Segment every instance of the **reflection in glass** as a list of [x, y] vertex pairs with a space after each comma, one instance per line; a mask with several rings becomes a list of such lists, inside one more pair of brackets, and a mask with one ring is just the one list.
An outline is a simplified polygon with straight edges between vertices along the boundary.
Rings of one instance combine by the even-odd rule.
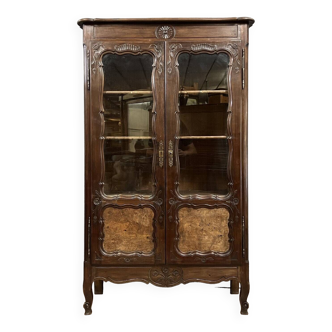
[[104, 118], [105, 123], [104, 132], [105, 141], [104, 146], [105, 173], [104, 184], [104, 190], [106, 195], [117, 194], [143, 194], [150, 195], [153, 191], [153, 184], [152, 163], [153, 155], [152, 122], [153, 99], [151, 87], [152, 64], [153, 60], [151, 55], [147, 54], [136, 55], [126, 54], [122, 55], [106, 54], [103, 57], [104, 83], [104, 92], [103, 96]]
[[209, 54], [197, 54], [181, 53], [178, 58], [180, 81], [180, 90], [218, 90], [227, 89], [227, 80], [229, 57], [227, 53]]
[[153, 190], [152, 157], [153, 159], [152, 141], [148, 139], [111, 139], [109, 140], [105, 140], [104, 150], [105, 162], [105, 180], [104, 189], [106, 194], [115, 194], [120, 193], [133, 194], [137, 193], [150, 195]]
[[179, 100], [180, 132], [180, 136], [227, 136], [228, 97], [226, 92], [223, 94], [215, 94], [208, 96], [207, 103], [203, 104], [199, 104], [199, 99], [201, 94], [190, 96], [185, 104], [181, 102], [181, 95]]
[[[222, 195], [227, 194], [228, 185], [227, 174], [228, 150], [228, 143], [226, 139], [180, 139], [179, 144], [180, 176], [180, 186], [179, 184], [180, 193], [184, 195], [203, 194], [218, 194]], [[187, 153], [188, 150], [194, 150], [194, 153]], [[180, 151], [184, 151], [185, 153], [180, 153]]]
[[210, 54], [195, 54], [183, 53], [178, 56], [179, 68], [179, 101], [178, 101], [180, 124], [179, 158], [180, 164], [180, 179], [179, 189], [181, 194], [227, 194], [228, 186], [227, 168], [228, 154], [227, 129], [228, 107], [228, 71], [229, 57], [226, 53]]
[[118, 55], [112, 54], [105, 54], [102, 59], [104, 74], [104, 91], [124, 91], [151, 90], [151, 80], [153, 59], [150, 54], [133, 55], [129, 54]]
[[152, 134], [152, 116], [153, 100], [152, 96], [145, 95], [143, 94], [138, 96], [125, 94], [113, 94], [111, 95], [104, 95], [104, 111], [105, 129], [104, 136], [110, 137], [111, 136], [139, 136], [150, 137]]

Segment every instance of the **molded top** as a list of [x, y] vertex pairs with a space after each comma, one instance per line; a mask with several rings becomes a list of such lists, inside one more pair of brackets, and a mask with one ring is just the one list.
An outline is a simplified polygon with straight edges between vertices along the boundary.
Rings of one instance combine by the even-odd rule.
[[123, 23], [182, 23], [244, 23], [249, 24], [249, 28], [255, 23], [254, 19], [247, 17], [235, 17], [231, 18], [122, 18], [102, 19], [98, 19], [86, 18], [80, 19], [77, 23], [82, 29], [84, 25], [106, 24]]

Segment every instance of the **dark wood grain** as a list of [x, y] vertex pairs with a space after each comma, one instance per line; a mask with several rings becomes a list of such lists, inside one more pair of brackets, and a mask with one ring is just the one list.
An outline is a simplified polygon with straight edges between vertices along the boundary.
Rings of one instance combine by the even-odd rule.
[[[83, 19], [78, 21], [78, 25], [83, 28], [84, 72], [85, 153], [84, 281], [83, 286], [85, 315], [91, 314], [93, 298], [92, 283], [96, 294], [103, 294], [103, 282], [108, 281], [115, 283], [142, 282], [160, 287], [170, 287], [191, 282], [199, 282], [211, 284], [227, 281], [231, 281], [230, 294], [238, 294], [241, 285], [240, 296], [241, 314], [248, 315], [249, 275], [248, 234], [248, 50], [249, 28], [255, 21], [250, 18], [204, 18], [108, 19]], [[179, 191], [179, 112], [186, 112], [185, 108], [178, 106], [179, 74], [177, 59], [179, 55], [186, 52], [192, 54], [217, 54], [224, 52], [229, 56], [228, 87], [227, 104], [223, 105], [223, 111], [227, 116], [226, 136], [228, 147], [226, 194], [201, 194], [185, 195]], [[122, 55], [150, 54], [153, 58], [153, 69], [151, 79], [153, 101], [152, 118], [153, 188], [152, 193], [147, 195], [121, 193], [112, 195], [105, 194], [104, 144], [105, 120], [103, 100], [104, 73], [102, 59], [105, 54]], [[191, 238], [181, 227], [185, 224], [190, 226], [190, 216], [186, 216], [185, 223], [180, 210], [185, 211], [197, 211], [196, 215], [200, 220], [192, 230], [202, 226]], [[214, 213], [222, 210], [227, 212], [227, 233], [213, 221], [209, 222]], [[208, 115], [212, 111], [217, 112], [219, 108], [213, 105], [206, 108], [201, 105], [193, 111]], [[221, 235], [227, 238], [222, 247], [211, 247], [209, 242]], [[149, 210], [148, 225], [142, 215]], [[201, 243], [200, 233], [207, 238]], [[206, 210], [209, 219], [201, 215]], [[129, 230], [130, 234], [120, 235]], [[173, 155], [167, 155], [170, 149]], [[135, 224], [130, 225], [130, 218]]]
[[94, 25], [122, 23], [144, 23], [142, 24], [151, 23], [159, 23], [157, 22], [166, 23], [164, 22], [171, 23], [175, 22], [177, 23], [181, 22], [182, 23], [206, 23], [217, 22], [228, 23], [243, 24], [247, 24], [251, 26], [255, 23], [254, 19], [247, 17], [237, 17], [239, 18], [233, 17], [235, 18], [123, 18], [101, 19], [96, 19], [88, 18], [80, 19], [77, 23], [81, 28], [85, 25]]

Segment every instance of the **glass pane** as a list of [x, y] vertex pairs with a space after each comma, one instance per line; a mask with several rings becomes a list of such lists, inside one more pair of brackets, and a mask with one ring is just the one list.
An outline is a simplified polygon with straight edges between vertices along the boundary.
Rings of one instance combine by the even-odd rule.
[[182, 53], [179, 57], [180, 86], [179, 97], [180, 123], [180, 136], [186, 136], [190, 135], [195, 136], [226, 136], [226, 131], [228, 100], [228, 90], [227, 83], [229, 56], [225, 53], [213, 54], [201, 54], [195, 55], [186, 53]]
[[[223, 95], [214, 95], [208, 98], [209, 104], [191, 104], [181, 105], [179, 106], [180, 116], [180, 136], [227, 136], [227, 121], [228, 97]], [[199, 94], [192, 98], [190, 102], [197, 102], [196, 98], [199, 98], [201, 94]]]
[[102, 59], [104, 74], [104, 91], [124, 91], [147, 90], [151, 90], [151, 80], [153, 57], [149, 54], [134, 55], [128, 54], [121, 55], [109, 54], [105, 54]]
[[227, 89], [227, 75], [228, 71], [229, 57], [227, 53], [209, 54], [197, 54], [181, 53], [178, 58], [180, 79], [180, 90], [185, 90], [185, 88], [189, 88], [197, 90], [210, 90]]
[[105, 127], [104, 136], [109, 137], [127, 136], [134, 137], [138, 136], [150, 138], [152, 134], [152, 117], [153, 99], [152, 95], [143, 95], [113, 94], [111, 95], [104, 95], [104, 113]]
[[179, 143], [180, 175], [179, 187], [180, 193], [184, 195], [203, 194], [218, 194], [222, 195], [227, 194], [228, 184], [227, 174], [228, 150], [228, 143], [226, 139], [180, 139]]
[[105, 168], [104, 188], [105, 194], [143, 194], [150, 195], [153, 191], [152, 161], [153, 157], [152, 122], [153, 97], [151, 87], [151, 80], [153, 59], [150, 54], [133, 55], [127, 54], [122, 55], [107, 54], [103, 55], [104, 85], [103, 103], [105, 124], [104, 131], [105, 142], [104, 146]]
[[106, 194], [118, 194], [122, 193], [131, 194], [151, 194], [153, 190], [152, 157], [153, 159], [152, 141], [148, 139], [111, 139], [109, 140], [105, 140], [104, 148], [105, 162], [105, 171], [104, 190]]
[[212, 54], [197, 54], [181, 53], [178, 59], [180, 80], [179, 95], [180, 140], [179, 142], [180, 176], [179, 192], [184, 195], [201, 194], [227, 194], [228, 188], [227, 164], [228, 158], [227, 123], [228, 111], [228, 87], [227, 82], [229, 57], [226, 53]]

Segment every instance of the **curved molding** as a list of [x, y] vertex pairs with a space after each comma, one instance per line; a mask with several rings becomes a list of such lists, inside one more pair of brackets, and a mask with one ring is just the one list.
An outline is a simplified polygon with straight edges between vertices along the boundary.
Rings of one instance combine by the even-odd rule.
[[[153, 103], [152, 116], [152, 126], [153, 138], [152, 136], [153, 148], [152, 173], [154, 174], [154, 187], [152, 193], [147, 195], [137, 194], [114, 194], [106, 195], [104, 191], [105, 164], [104, 163], [104, 147], [105, 141], [104, 136], [105, 128], [103, 100], [102, 92], [99, 97], [100, 121], [100, 132], [101, 178], [99, 183], [101, 196], [107, 201], [116, 201], [120, 199], [128, 200], [153, 201], [157, 195], [155, 188], [158, 188], [156, 176], [156, 166], [158, 150], [156, 142], [156, 114], [157, 116], [156, 107], [156, 102]], [[115, 54], [123, 52], [136, 55], [139, 54], [151, 54], [155, 60], [152, 65], [154, 68], [152, 74], [151, 82], [154, 101], [156, 100], [156, 85], [154, 76], [156, 70], [160, 76], [163, 70], [163, 62], [164, 58], [163, 45], [162, 43], [151, 44], [145, 48], [139, 45], [129, 44], [121, 44], [106, 48], [101, 43], [97, 43], [92, 47], [97, 49], [95, 55], [94, 53], [95, 62], [100, 61], [100, 67], [102, 67], [102, 55], [110, 53], [111, 54]], [[101, 92], [104, 89], [104, 71], [100, 70], [101, 86]], [[118, 47], [119, 51], [114, 50]]]
[[210, 44], [203, 43], [199, 44], [195, 44], [191, 45], [191, 50], [194, 51], [199, 51], [204, 50], [213, 51], [217, 50], [217, 45], [213, 44]]
[[[99, 58], [100, 60], [100, 56], [105, 50], [105, 48], [102, 43], [97, 43], [92, 46], [93, 59], [91, 63], [92, 70], [93, 74], [95, 74], [97, 70], [97, 63]], [[101, 64], [98, 65], [101, 66]]]
[[163, 58], [164, 60], [163, 53], [163, 49], [161, 45], [157, 44], [151, 44], [149, 47], [154, 49], [155, 51], [155, 55], [156, 57], [153, 66], [155, 66], [157, 69], [158, 74], [161, 75], [163, 71]]
[[98, 280], [109, 281], [113, 283], [120, 284], [122, 284], [132, 282], [143, 282], [149, 285], [150, 281], [149, 279], [141, 278], [131, 278], [119, 280], [113, 279], [114, 278], [107, 276], [109, 277], [96, 277], [93, 279]]
[[173, 67], [174, 67], [178, 66], [177, 59], [174, 64], [175, 54], [178, 49], [182, 48], [182, 44], [178, 43], [177, 44], [173, 44], [169, 45], [169, 52], [167, 64], [167, 71], [170, 75], [172, 73]]
[[[213, 261], [218, 258], [222, 258], [226, 256], [230, 256], [234, 249], [234, 231], [233, 227], [234, 221], [233, 219], [234, 215], [234, 211], [229, 205], [225, 204], [217, 204], [213, 205], [209, 204], [199, 204], [199, 205], [188, 203], [183, 202], [176, 207], [174, 213], [175, 217], [175, 227], [174, 250], [175, 254], [181, 259], [190, 258], [191, 256], [194, 260], [198, 260], [205, 264], [208, 260]], [[178, 247], [179, 237], [179, 223], [178, 214], [179, 208], [187, 207], [195, 209], [206, 208], [210, 209], [223, 208], [227, 209], [229, 213], [228, 225], [229, 231], [228, 235], [229, 245], [229, 250], [225, 252], [214, 252], [216, 251], [202, 252], [197, 250], [186, 253], [181, 252]]]
[[218, 279], [214, 280], [202, 279], [198, 278], [192, 279], [187, 279], [182, 282], [184, 284], [186, 284], [192, 282], [200, 282], [204, 283], [213, 284], [219, 283], [223, 281], [235, 280], [239, 279], [239, 278], [235, 276], [231, 276], [229, 277], [221, 277]]
[[[156, 208], [152, 205], [144, 205], [142, 204], [138, 205], [126, 204], [121, 206], [113, 204], [107, 204], [102, 207], [100, 212], [99, 227], [99, 233], [98, 240], [99, 244], [98, 248], [100, 255], [105, 257], [112, 258], [116, 258], [118, 262], [122, 262], [129, 263], [135, 261], [140, 257], [154, 257], [156, 253], [157, 249], [156, 228], [156, 218], [157, 212]], [[104, 230], [104, 224], [103, 213], [106, 208], [125, 209], [129, 208], [134, 209], [150, 208], [154, 214], [153, 223], [153, 232], [152, 234], [154, 246], [152, 251], [148, 253], [140, 252], [139, 251], [133, 252], [114, 251], [110, 252], [106, 252], [103, 247], [104, 237], [105, 237]]]
[[233, 64], [235, 64], [234, 70], [236, 74], [240, 72], [240, 68], [242, 68], [242, 65], [240, 60], [239, 59], [239, 46], [235, 43], [229, 43], [223, 48], [226, 50], [232, 55], [233, 59]]
[[[232, 85], [232, 71], [233, 70], [229, 70], [227, 76], [228, 91], [229, 97], [227, 123], [228, 158], [227, 165], [228, 187], [228, 193], [225, 195], [210, 194], [206, 195], [201, 195], [197, 194], [193, 195], [182, 195], [179, 191], [179, 175], [180, 171], [179, 166], [179, 156], [177, 152], [175, 153], [177, 172], [177, 178], [175, 182], [175, 192], [178, 198], [182, 200], [187, 200], [198, 199], [196, 200], [211, 199], [217, 201], [230, 201], [234, 195], [232, 169], [233, 148], [232, 119], [233, 96]], [[179, 55], [183, 53], [199, 54], [205, 51], [209, 54], [227, 53], [230, 57], [229, 66], [232, 69], [234, 63], [241, 65], [241, 63], [238, 58], [239, 56], [239, 45], [235, 43], [209, 44], [204, 43], [192, 44], [184, 47], [182, 44], [171, 44], [169, 49], [168, 72], [171, 73], [174, 66], [176, 69], [176, 84], [178, 84], [179, 77], [178, 60]], [[175, 145], [175, 151], [178, 151], [180, 127], [180, 119], [179, 110], [177, 107], [176, 114], [176, 124]], [[240, 68], [237, 65], [234, 69], [235, 73], [239, 72]]]
[[[181, 284], [187, 284], [193, 282], [200, 282], [210, 284], [216, 284], [224, 281], [235, 280], [240, 280], [236, 268], [231, 272], [228, 271], [229, 268], [222, 269], [210, 267], [207, 268], [207, 272], [201, 274], [202, 268], [198, 267], [191, 268], [189, 267], [185, 267], [162, 265], [150, 267], [146, 267], [126, 267], [125, 273], [119, 273], [118, 268], [102, 268], [103, 272], [98, 272], [93, 278], [93, 280], [100, 280], [107, 281], [118, 284], [122, 284], [132, 282], [143, 282], [147, 284], [151, 283], [152, 284], [159, 287], [172, 287]], [[139, 270], [140, 270], [137, 274], [132, 272]]]

